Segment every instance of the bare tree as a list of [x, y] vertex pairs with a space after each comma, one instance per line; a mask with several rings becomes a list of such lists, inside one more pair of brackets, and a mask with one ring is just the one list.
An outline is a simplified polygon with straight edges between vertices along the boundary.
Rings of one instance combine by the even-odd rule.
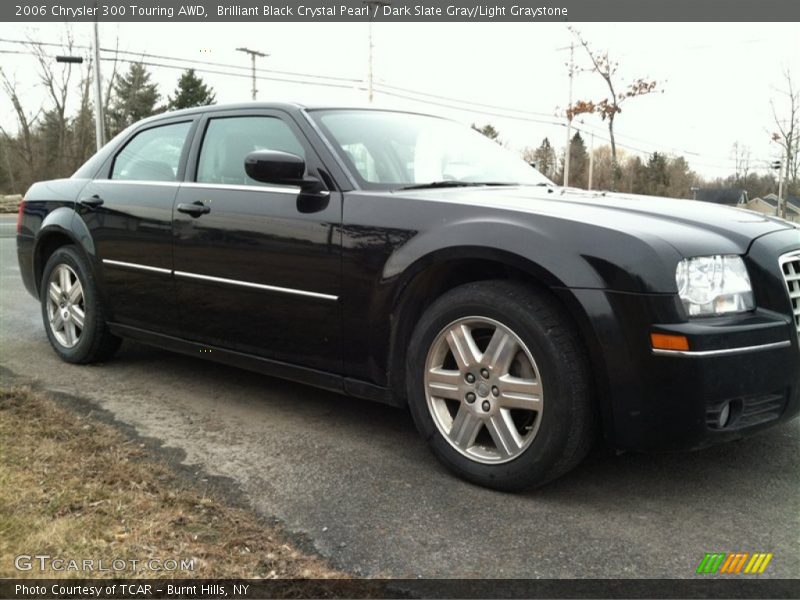
[[1, 130], [10, 184], [14, 191], [21, 193], [34, 181], [41, 178], [44, 173], [52, 177], [67, 176], [88, 158], [93, 147], [93, 120], [90, 90], [93, 65], [86, 59], [81, 66], [73, 62], [57, 63], [53, 54], [60, 53], [74, 56], [77, 52], [71, 30], [67, 29], [62, 44], [57, 52], [51, 54], [50, 46], [29, 40], [26, 47], [36, 64], [36, 75], [45, 95], [43, 103], [32, 111], [26, 98], [11, 75], [0, 69], [0, 87], [10, 101], [16, 120], [15, 131]]
[[732, 154], [734, 159], [735, 171], [735, 182], [738, 187], [743, 187], [747, 180], [750, 169], [750, 160], [751, 154], [748, 146], [741, 144], [737, 141], [732, 145]]
[[617, 152], [614, 128], [616, 116], [622, 112], [622, 104], [630, 98], [649, 94], [657, 91], [657, 81], [638, 78], [627, 84], [621, 84], [617, 79], [617, 74], [619, 63], [611, 60], [608, 51], [595, 52], [577, 29], [570, 27], [570, 30], [584, 49], [591, 62], [591, 67], [589, 71], [597, 73], [605, 82], [609, 92], [609, 96], [598, 101], [584, 100], [577, 101], [567, 109], [567, 116], [570, 120], [579, 114], [592, 113], [599, 114], [602, 120], [607, 122], [610, 140], [613, 171], [613, 181], [615, 181], [618, 170]]
[[[28, 173], [36, 173], [37, 154], [35, 146], [35, 130], [43, 110], [42, 106], [31, 112], [26, 111], [20, 99], [16, 80], [9, 78], [8, 74], [0, 66], [0, 80], [4, 91], [11, 103], [17, 120], [18, 134], [13, 136], [0, 126], [0, 131], [3, 135], [7, 158], [11, 152], [22, 161]], [[17, 183], [21, 186], [23, 182], [14, 182], [15, 192], [22, 193], [24, 189], [16, 188]]]
[[[54, 67], [54, 57], [49, 54], [40, 43], [29, 41], [28, 48], [37, 61], [39, 78], [48, 95], [53, 107], [45, 113], [44, 127], [48, 129], [49, 136], [47, 152], [53, 157], [55, 170], [60, 173], [64, 168], [64, 162], [67, 152], [67, 132], [68, 128], [67, 107], [73, 70], [73, 63], [62, 63], [60, 68]], [[72, 55], [74, 50], [74, 43], [71, 30], [67, 28], [66, 39], [64, 45], [67, 55]]]
[[[795, 89], [790, 72], [787, 69], [784, 73], [787, 88], [779, 91], [788, 99], [788, 110], [783, 114], [784, 118], [779, 117], [775, 104], [771, 102], [773, 117], [777, 130], [772, 135], [772, 139], [779, 144], [782, 150], [782, 161], [786, 161], [782, 165], [785, 175], [787, 189], [796, 189], [798, 182], [798, 170], [800, 166], [800, 158], [798, 150], [800, 146], [800, 92]], [[786, 218], [786, 202], [782, 202], [781, 217]]]

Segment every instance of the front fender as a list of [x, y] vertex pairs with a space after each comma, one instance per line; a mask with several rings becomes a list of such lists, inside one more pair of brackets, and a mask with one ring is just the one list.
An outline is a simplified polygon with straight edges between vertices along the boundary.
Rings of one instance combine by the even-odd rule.
[[493, 253], [514, 260], [522, 270], [535, 271], [538, 279], [547, 286], [590, 289], [607, 289], [637, 293], [669, 293], [675, 291], [674, 269], [681, 256], [671, 246], [649, 243], [636, 236], [587, 224], [545, 218], [529, 221], [493, 216], [477, 215], [470, 218], [453, 221], [420, 232], [395, 250], [385, 263], [382, 275], [383, 282], [399, 277], [401, 281], [411, 276], [446, 253], [470, 258], [469, 252], [480, 253], [484, 259]]

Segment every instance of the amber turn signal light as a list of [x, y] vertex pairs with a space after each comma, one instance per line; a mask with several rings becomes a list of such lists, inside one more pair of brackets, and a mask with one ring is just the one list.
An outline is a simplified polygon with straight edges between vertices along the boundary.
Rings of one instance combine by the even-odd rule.
[[655, 333], [650, 333], [652, 348], [656, 349], [671, 350], [689, 350], [689, 343], [687, 338], [682, 335], [678, 335]]

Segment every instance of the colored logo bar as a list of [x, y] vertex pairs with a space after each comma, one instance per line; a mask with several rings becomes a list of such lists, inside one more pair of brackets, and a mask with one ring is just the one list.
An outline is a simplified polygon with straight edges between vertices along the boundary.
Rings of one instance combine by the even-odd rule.
[[701, 574], [759, 574], [763, 573], [773, 557], [773, 553], [754, 553], [741, 552], [737, 553], [706, 553], [697, 568], [696, 573]]

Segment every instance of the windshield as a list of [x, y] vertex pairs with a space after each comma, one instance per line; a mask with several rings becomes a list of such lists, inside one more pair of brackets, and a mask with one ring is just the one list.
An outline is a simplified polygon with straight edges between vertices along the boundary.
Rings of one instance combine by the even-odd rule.
[[538, 185], [552, 185], [551, 181], [513, 153], [468, 127], [445, 119], [417, 114], [372, 110], [320, 110], [309, 112], [332, 143], [342, 159], [359, 180], [361, 187], [368, 189], [394, 189], [413, 187], [479, 184]]

